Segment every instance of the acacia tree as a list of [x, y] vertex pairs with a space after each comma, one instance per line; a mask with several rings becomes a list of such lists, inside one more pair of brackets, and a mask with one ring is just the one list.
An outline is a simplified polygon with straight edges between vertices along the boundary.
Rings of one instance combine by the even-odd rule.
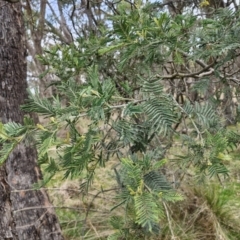
[[[44, 190], [34, 190], [33, 186], [41, 177], [41, 173], [37, 163], [37, 154], [33, 145], [21, 143], [13, 146], [14, 150], [9, 156], [8, 160], [0, 167], [0, 239], [63, 239], [58, 221], [53, 208], [49, 201], [47, 194]], [[1, 84], [0, 91], [0, 108], [1, 124], [9, 122], [23, 123], [23, 113], [20, 108], [27, 96], [26, 91], [27, 86], [26, 79], [26, 46], [21, 4], [19, 3], [11, 3], [0, 0], [0, 7], [0, 80]]]
[[[47, 165], [46, 171], [52, 175], [60, 170], [67, 176], [79, 177], [86, 176], [84, 183], [87, 187], [91, 184], [96, 169], [105, 165], [114, 153], [119, 161], [114, 170], [118, 186], [119, 202], [114, 208], [124, 206], [126, 216], [116, 216], [111, 219], [112, 224], [118, 231], [108, 239], [140, 239], [152, 234], [161, 235], [160, 226], [170, 226], [171, 221], [169, 217], [168, 202], [183, 199], [174, 190], [185, 180], [186, 176], [191, 176], [191, 181], [215, 178], [221, 181], [228, 176], [226, 160], [233, 160], [228, 152], [239, 144], [240, 140], [239, 134], [230, 130], [223, 124], [225, 101], [227, 94], [225, 86], [229, 86], [235, 98], [240, 98], [237, 89], [239, 69], [235, 67], [238, 61], [239, 44], [238, 39], [239, 28], [238, 26], [239, 12], [226, 8], [207, 18], [184, 14], [180, 15], [174, 14], [170, 15], [163, 11], [154, 11], [154, 4], [147, 4], [141, 7], [133, 4], [132, 9], [126, 12], [123, 5], [118, 8], [119, 15], [111, 19], [111, 29], [101, 29], [102, 33], [97, 36], [90, 36], [87, 41], [81, 37], [76, 40], [78, 44], [52, 46], [41, 58], [42, 63], [49, 66], [49, 71], [54, 72], [60, 81], [56, 82], [58, 96], [48, 99], [41, 99], [37, 93], [31, 95], [30, 99], [23, 109], [30, 112], [37, 112], [49, 118], [49, 123], [44, 126], [26, 122], [22, 124], [8, 123], [4, 125], [0, 132], [4, 134], [5, 150], [0, 152], [2, 160], [12, 148], [8, 143], [9, 139], [15, 145], [21, 139], [30, 139], [34, 133], [38, 142], [39, 160]], [[173, 184], [169, 183], [163, 175], [166, 171], [163, 167], [168, 157], [167, 153], [180, 143], [183, 151], [174, 153], [177, 164], [177, 175], [173, 174], [174, 178]], [[77, 129], [86, 116], [90, 121], [87, 131], [82, 132]], [[82, 85], [75, 81], [77, 74], [85, 73], [86, 82]], [[56, 149], [57, 153], [53, 158], [47, 149]], [[57, 134], [62, 129], [68, 132], [62, 138]], [[217, 232], [218, 239], [224, 239], [223, 234]], [[64, 97], [66, 105], [61, 102]], [[164, 213], [168, 222], [164, 221]], [[175, 231], [171, 231], [172, 239]], [[229, 231], [233, 231], [228, 224]]]

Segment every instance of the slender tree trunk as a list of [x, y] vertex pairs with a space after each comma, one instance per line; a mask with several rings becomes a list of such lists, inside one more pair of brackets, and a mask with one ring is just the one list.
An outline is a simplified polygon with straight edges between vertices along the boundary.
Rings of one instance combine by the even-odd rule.
[[[26, 146], [20, 143], [9, 157], [6, 163], [0, 167], [0, 239], [9, 239], [36, 240], [40, 239], [45, 240], [54, 239], [56, 240], [63, 239], [58, 221], [53, 208], [49, 201], [47, 194], [42, 190], [32, 190], [34, 184], [42, 177], [37, 163], [37, 157], [36, 150], [31, 146]], [[23, 104], [26, 97], [26, 67], [24, 29], [20, 2], [13, 4], [0, 0], [0, 120], [4, 123], [9, 121], [22, 122], [23, 118], [23, 113], [20, 109], [20, 105]]]

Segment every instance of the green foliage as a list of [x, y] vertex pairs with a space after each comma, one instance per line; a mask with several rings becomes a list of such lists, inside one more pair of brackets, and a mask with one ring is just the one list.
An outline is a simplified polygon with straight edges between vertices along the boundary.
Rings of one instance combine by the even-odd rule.
[[135, 204], [136, 218], [136, 222], [144, 228], [151, 232], [153, 230], [153, 226], [158, 223], [159, 217], [158, 219], [159, 212], [159, 208], [157, 204], [152, 200], [154, 200], [154, 196], [145, 192], [146, 193], [138, 194], [135, 196], [134, 197]]
[[3, 146], [0, 151], [1, 158], [0, 159], [0, 164], [2, 164], [6, 161], [10, 154], [13, 150], [17, 144], [15, 143], [17, 142], [9, 142], [11, 143], [7, 143], [3, 144]]
[[[0, 134], [3, 146], [0, 152], [2, 162], [6, 160], [9, 154], [18, 142], [33, 138], [38, 149], [39, 162], [45, 165], [46, 177], [42, 184], [46, 183], [56, 172], [61, 171], [64, 177], [86, 177], [84, 183], [81, 187], [87, 190], [93, 181], [97, 169], [104, 167], [112, 156], [116, 156], [118, 163], [113, 167], [118, 185], [117, 194], [118, 204], [112, 209], [124, 208], [125, 217], [116, 215], [110, 221], [116, 232], [107, 239], [140, 239], [160, 234], [162, 221], [171, 221], [168, 213], [163, 203], [181, 201], [182, 197], [175, 187], [182, 182], [189, 171], [191, 176], [200, 180], [215, 178], [221, 181], [229, 175], [228, 162], [233, 160], [229, 153], [239, 145], [240, 135], [235, 131], [231, 131], [225, 126], [230, 114], [226, 111], [231, 109], [231, 117], [234, 121], [236, 109], [235, 100], [239, 98], [236, 86], [239, 82], [235, 70], [234, 62], [238, 61], [239, 43], [239, 13], [228, 9], [222, 9], [205, 19], [189, 14], [184, 14], [173, 16], [165, 12], [153, 10], [150, 13], [148, 4], [123, 11], [125, 5], [119, 5], [119, 14], [110, 18], [111, 28], [99, 31], [98, 36], [90, 35], [88, 39], [79, 37], [75, 44], [65, 46], [56, 45], [46, 50], [43, 56], [39, 56], [40, 61], [48, 66], [49, 72], [54, 74], [60, 79], [52, 84], [56, 94], [48, 99], [41, 99], [38, 92], [30, 93], [29, 99], [22, 108], [25, 112], [36, 112], [47, 118], [47, 123], [34, 125], [28, 118], [23, 125], [11, 123], [0, 126]], [[176, 160], [177, 168], [182, 170], [171, 185], [167, 172], [171, 166], [164, 159], [172, 157]], [[173, 157], [168, 153], [177, 146], [181, 146], [181, 151]], [[80, 128], [83, 121], [87, 122], [83, 132]], [[79, 81], [83, 77], [85, 82]]]
[[217, 128], [221, 127], [218, 116], [217, 117], [216, 113], [213, 108], [208, 102], [204, 104], [194, 103], [196, 104], [191, 104], [190, 102], [186, 102], [184, 106], [183, 105], [184, 113], [186, 113], [187, 117], [194, 120], [197, 126], [198, 126], [202, 129], [201, 130], [207, 129], [209, 130], [213, 128], [217, 129]]
[[81, 230], [83, 226], [83, 220], [80, 216], [79, 212], [69, 209], [66, 208], [66, 209], [57, 208], [56, 211], [61, 225], [64, 230], [63, 231], [64, 235], [69, 239], [75, 239], [80, 235], [82, 234]]
[[[223, 130], [211, 135], [209, 132], [205, 132], [205, 136], [200, 143], [198, 142], [193, 142], [193, 138], [185, 138], [185, 143], [188, 149], [187, 154], [185, 155], [177, 156], [179, 160], [181, 159], [184, 165], [189, 167], [192, 164], [198, 168], [201, 173], [202, 174], [198, 176], [202, 179], [202, 177], [207, 175], [211, 177], [221, 174], [228, 177], [228, 171], [225, 165], [227, 161], [231, 161], [232, 159], [228, 153], [231, 148], [232, 142], [229, 143], [229, 139], [227, 137], [229, 132]], [[239, 137], [238, 140], [239, 142]]]
[[0, 121], [0, 142], [2, 145], [1, 149], [0, 150], [0, 164], [2, 164], [6, 161], [10, 154], [21, 140], [22, 140], [23, 136], [22, 135], [26, 133], [27, 130], [28, 129], [20, 124], [14, 122], [10, 122], [6, 124], [2, 124]]
[[[128, 234], [128, 238], [135, 232], [140, 232], [142, 228], [144, 236], [150, 233], [159, 234], [160, 228], [160, 219], [164, 217], [164, 212], [162, 204], [162, 201], [171, 201], [173, 202], [182, 200], [182, 195], [177, 194], [158, 169], [158, 171], [154, 170], [154, 160], [147, 153], [141, 160], [135, 156], [131, 159], [122, 158], [121, 163], [120, 176], [121, 194], [117, 197], [120, 198], [120, 203], [115, 207], [118, 207], [123, 204], [126, 206], [126, 215], [124, 225], [125, 226], [138, 224]], [[120, 228], [112, 223], [113, 227], [118, 230], [118, 236], [124, 227]]]
[[61, 108], [61, 104], [59, 100], [57, 99], [53, 99], [53, 102], [51, 102], [47, 99], [41, 99], [37, 93], [36, 94], [29, 92], [29, 97], [27, 105], [28, 106], [27, 109], [23, 105], [22, 108], [23, 110], [27, 110], [29, 112], [35, 112], [44, 115], [51, 116], [55, 116], [56, 114], [55, 110]]

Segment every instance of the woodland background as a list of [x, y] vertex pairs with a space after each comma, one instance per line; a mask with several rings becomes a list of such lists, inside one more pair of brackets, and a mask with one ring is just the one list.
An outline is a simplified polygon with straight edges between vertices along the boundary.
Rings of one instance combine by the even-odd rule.
[[[240, 239], [240, 199], [239, 125], [240, 43], [240, 19], [239, 2], [234, 0], [221, 1], [215, 0], [132, 1], [48, 0], [22, 1], [27, 41], [29, 99], [22, 107], [26, 114], [23, 124], [11, 122], [1, 126], [2, 141], [1, 162], [5, 161], [16, 144], [23, 141], [27, 144], [34, 141], [38, 151], [38, 160], [43, 173], [43, 180], [34, 187], [47, 189], [56, 212], [64, 235], [66, 239], [107, 239], [111, 240], [129, 239], [198, 240], [203, 239], [212, 240]], [[37, 113], [35, 121], [29, 116]]]

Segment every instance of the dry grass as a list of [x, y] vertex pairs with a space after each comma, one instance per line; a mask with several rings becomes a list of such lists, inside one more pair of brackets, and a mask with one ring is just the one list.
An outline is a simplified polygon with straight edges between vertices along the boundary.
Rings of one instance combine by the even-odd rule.
[[[217, 187], [214, 181], [205, 185], [196, 187], [191, 177], [194, 173], [192, 169], [188, 168], [180, 185], [180, 189], [186, 200], [176, 204], [171, 204], [167, 206], [168, 218], [164, 219], [161, 224], [162, 228], [161, 236], [157, 236], [151, 239], [159, 240], [239, 240], [240, 234], [240, 200], [238, 200], [240, 195], [240, 188], [239, 184], [240, 180], [240, 162], [228, 163], [231, 171], [232, 180], [222, 187]], [[84, 178], [62, 180], [61, 173], [57, 174], [48, 186], [50, 196], [57, 211], [66, 240], [88, 240], [105, 239], [114, 232], [108, 221], [112, 215], [111, 208], [116, 205], [116, 183], [113, 168], [118, 162], [117, 158], [112, 160], [106, 163], [106, 167], [97, 169], [95, 175], [95, 180], [88, 193], [83, 192], [80, 186]], [[179, 178], [183, 173], [176, 165], [171, 162], [166, 167], [167, 178], [172, 182], [177, 182]], [[184, 150], [181, 145], [176, 144], [168, 151], [168, 159], [174, 159], [174, 155], [182, 154]], [[83, 121], [79, 126], [79, 132], [84, 133], [88, 125], [88, 121]], [[239, 149], [234, 153], [236, 158], [240, 156]], [[124, 214], [124, 212], [118, 209], [113, 213]]]
[[58, 214], [62, 225], [63, 231], [67, 240], [77, 240], [106, 239], [113, 231], [109, 223], [109, 220], [112, 214], [111, 208], [117, 204], [115, 197], [116, 195], [116, 182], [114, 178], [114, 172], [112, 168], [117, 162], [113, 160], [108, 162], [106, 167], [97, 169], [95, 175], [94, 181], [88, 193], [84, 192], [81, 188], [82, 179], [70, 179], [62, 180], [59, 174], [56, 175], [48, 186], [50, 196]]
[[[240, 201], [237, 200], [240, 194], [240, 187], [229, 182], [229, 184], [226, 188], [222, 188], [215, 184], [211, 184], [195, 187], [194, 184], [182, 184], [180, 189], [185, 197], [185, 200], [177, 204], [172, 204], [168, 206], [169, 215], [169, 220], [171, 223], [174, 234], [174, 240], [239, 240], [238, 236], [229, 238], [229, 232], [240, 232], [240, 225], [239, 221], [240, 213], [239, 209]], [[54, 205], [60, 207], [57, 211], [61, 220], [64, 233], [67, 240], [86, 240], [105, 239], [114, 232], [108, 222], [112, 214], [111, 209], [116, 203], [115, 197], [116, 193], [113, 189], [116, 187], [112, 168], [116, 163], [116, 159], [108, 162], [106, 168], [101, 168], [97, 170], [95, 180], [88, 194], [82, 192], [80, 188], [81, 182], [79, 179], [60, 181], [59, 176], [56, 177], [51, 184], [51, 188], [50, 195], [53, 201]], [[160, 240], [173, 240], [172, 234], [169, 228], [169, 222], [165, 219], [162, 223], [162, 235], [153, 239]], [[232, 188], [231, 193], [227, 193], [229, 188]], [[124, 213], [117, 210], [120, 215]]]

